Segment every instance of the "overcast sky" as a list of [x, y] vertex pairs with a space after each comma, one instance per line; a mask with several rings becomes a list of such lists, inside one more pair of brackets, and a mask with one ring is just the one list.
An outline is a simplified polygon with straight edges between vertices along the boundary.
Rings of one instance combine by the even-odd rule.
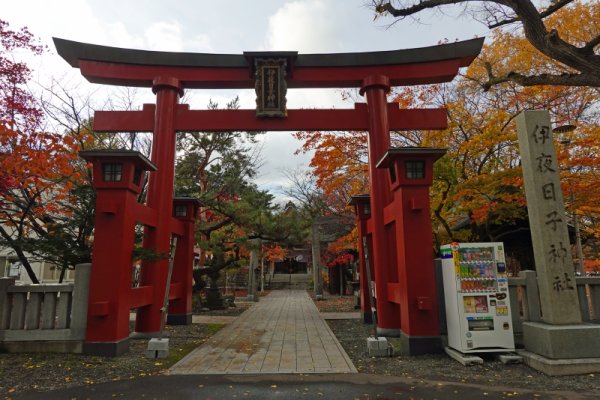
[[[55, 53], [51, 38], [55, 37], [109, 46], [178, 52], [226, 53], [240, 54], [245, 51], [297, 51], [301, 53], [327, 53], [390, 50], [436, 45], [441, 40], [465, 40], [486, 34], [485, 27], [459, 15], [460, 9], [448, 9], [443, 13], [420, 15], [421, 22], [413, 20], [401, 21], [390, 26], [391, 19], [373, 21], [373, 12], [365, 6], [366, 0], [230, 0], [226, 1], [190, 0], [11, 0], [3, 1], [1, 19], [8, 21], [12, 30], [25, 26], [51, 48], [49, 53], [32, 65], [36, 70], [36, 79], [45, 82], [52, 76], [78, 85], [78, 89], [87, 94], [99, 89], [88, 83], [73, 69]], [[294, 156], [293, 152], [301, 146], [289, 133], [272, 132], [262, 138], [264, 164], [257, 182], [261, 188], [276, 192], [278, 187], [286, 183], [280, 170], [308, 164], [309, 156]], [[343, 104], [338, 90], [290, 90], [288, 94], [288, 108], [319, 107], [353, 107], [350, 103]], [[191, 91], [190, 102], [193, 108], [205, 108], [210, 98], [222, 104], [239, 94], [243, 108], [254, 108], [254, 91], [213, 91]], [[140, 103], [154, 101], [149, 89], [138, 94]], [[106, 96], [102, 90], [96, 96]]]

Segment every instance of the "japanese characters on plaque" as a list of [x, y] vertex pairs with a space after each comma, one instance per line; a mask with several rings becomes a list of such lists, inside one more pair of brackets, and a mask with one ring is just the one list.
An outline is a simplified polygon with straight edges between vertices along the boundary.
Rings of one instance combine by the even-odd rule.
[[254, 60], [255, 72], [255, 80], [256, 102], [257, 106], [256, 111], [256, 117], [274, 117], [283, 118], [287, 116], [286, 99], [287, 88], [286, 75], [287, 62], [286, 58], [257, 58]]
[[[570, 249], [567, 224], [560, 182], [559, 172], [553, 139], [549, 113], [545, 111], [525, 111], [517, 116], [517, 126], [530, 225], [542, 307], [552, 305], [556, 313], [544, 311], [544, 316], [555, 317], [557, 322], [564, 322], [570, 318], [563, 313], [572, 311], [577, 315], [579, 310], [572, 258]], [[577, 305], [577, 309], [571, 310], [571, 304]], [[560, 307], [555, 305], [561, 303]]]

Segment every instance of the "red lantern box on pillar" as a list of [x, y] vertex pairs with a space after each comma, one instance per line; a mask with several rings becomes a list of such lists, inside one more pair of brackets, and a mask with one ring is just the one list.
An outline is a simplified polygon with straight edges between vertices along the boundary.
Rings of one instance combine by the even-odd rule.
[[403, 352], [412, 355], [440, 352], [442, 348], [440, 335], [433, 253], [429, 195], [429, 188], [433, 180], [433, 163], [445, 154], [446, 149], [406, 147], [404, 148], [390, 148], [377, 164], [377, 168], [387, 169], [391, 189], [394, 195], [393, 201], [384, 209], [384, 221], [397, 244], [395, 253], [398, 282], [388, 282], [388, 300], [400, 305], [400, 334]]
[[138, 151], [122, 150], [91, 150], [89, 151], [80, 151], [79, 156], [93, 164], [93, 185], [96, 190], [100, 189], [127, 190], [136, 194], [140, 194], [146, 171], [157, 171], [156, 165]]
[[[368, 255], [372, 253], [372, 238], [368, 229], [368, 221], [371, 215], [370, 204], [370, 197], [367, 193], [362, 195], [352, 196], [348, 206], [354, 206], [359, 239], [358, 242], [359, 257], [360, 291], [360, 298], [361, 314], [363, 322], [367, 324], [373, 322], [372, 315], [372, 311], [371, 296], [369, 291], [369, 287], [374, 278], [374, 272]], [[367, 273], [367, 268], [370, 268], [369, 273]]]
[[188, 325], [192, 323], [192, 293], [193, 279], [192, 275], [193, 271], [195, 236], [195, 224], [200, 203], [198, 199], [179, 197], [173, 199], [173, 217], [182, 222], [182, 234], [178, 239], [174, 260], [172, 280], [169, 298], [170, 300], [168, 309], [167, 324], [172, 325]]
[[96, 213], [91, 275], [89, 293], [86, 335], [83, 351], [87, 354], [114, 356], [126, 352], [129, 347], [129, 325], [130, 301], [133, 262], [132, 257], [134, 242], [135, 215], [138, 204], [137, 198], [140, 192], [146, 171], [154, 171], [158, 168], [139, 152], [118, 150], [100, 150], [96, 151], [83, 151], [78, 154], [83, 158], [93, 163], [93, 185], [96, 191]]

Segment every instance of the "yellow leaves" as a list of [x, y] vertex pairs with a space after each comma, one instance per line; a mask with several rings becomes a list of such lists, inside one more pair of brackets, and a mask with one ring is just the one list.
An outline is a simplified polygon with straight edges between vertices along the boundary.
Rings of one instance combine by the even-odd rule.
[[600, 26], [597, 21], [600, 21], [600, 3], [596, 2], [575, 2], [546, 19], [545, 23], [548, 29], [556, 29], [562, 39], [578, 47], [600, 35]]
[[44, 363], [35, 363], [33, 362], [33, 358], [28, 358], [28, 360], [24, 363], [22, 365], [23, 368], [29, 369], [33, 369], [42, 368], [44, 365]]
[[[497, 29], [491, 32], [490, 39], [479, 56], [468, 70], [467, 76], [480, 82], [488, 81], [487, 63], [495, 76], [505, 76], [512, 71], [527, 75], [532, 75], [544, 73], [560, 74], [573, 72], [572, 70], [559, 62], [544, 55], [538, 50], [526, 39], [522, 30], [506, 29]], [[600, 34], [600, 6], [598, 2], [574, 2], [558, 11], [544, 20], [543, 22], [548, 32], [556, 30], [560, 39], [576, 47], [580, 47]], [[491, 91], [497, 90], [493, 86]]]

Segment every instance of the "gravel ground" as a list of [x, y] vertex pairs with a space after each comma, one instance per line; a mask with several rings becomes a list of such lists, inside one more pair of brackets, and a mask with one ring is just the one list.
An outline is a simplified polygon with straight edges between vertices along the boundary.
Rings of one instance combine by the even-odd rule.
[[354, 296], [342, 296], [344, 297], [337, 296], [325, 295], [322, 300], [315, 300], [311, 292], [312, 298], [320, 312], [355, 312], [360, 310], [355, 308], [356, 300]]
[[[170, 338], [170, 358], [157, 360], [144, 357], [148, 340], [131, 340], [129, 352], [116, 358], [88, 356], [79, 354], [36, 353], [0, 353], [0, 398], [10, 399], [14, 395], [26, 392], [42, 392], [57, 389], [111, 381], [124, 380], [160, 374], [223, 327], [218, 324], [195, 324], [187, 326], [166, 326], [165, 329]], [[238, 316], [250, 307], [253, 303], [236, 303], [236, 306], [221, 310], [212, 310], [202, 309], [196, 304], [195, 315], [218, 316]]]
[[[0, 398], [10, 399], [12, 395], [27, 392], [41, 392], [56, 389], [111, 381], [132, 379], [159, 374], [218, 331], [223, 325], [211, 324], [194, 324], [189, 326], [166, 326], [170, 336], [170, 358], [160, 360], [148, 359], [143, 356], [148, 340], [135, 340], [131, 342], [130, 352], [115, 358], [94, 357], [74, 354], [29, 353], [13, 354], [0, 353]], [[366, 339], [369, 335], [372, 326], [362, 324], [360, 320], [329, 320], [329, 325], [360, 372], [388, 376], [396, 376], [426, 381], [453, 382], [508, 387], [513, 389], [515, 394], [521, 389], [540, 390], [540, 398], [547, 398], [542, 391], [573, 391], [600, 396], [600, 374], [560, 377], [549, 377], [521, 364], [505, 365], [493, 359], [487, 360], [483, 364], [465, 367], [443, 354], [414, 357], [402, 356], [386, 358], [372, 358], [366, 354]], [[351, 297], [326, 296], [324, 300], [314, 302], [321, 312], [343, 312], [354, 311], [355, 299]], [[242, 303], [235, 308], [201, 312], [200, 315], [238, 315], [252, 304]]]
[[462, 365], [444, 354], [421, 356], [400, 356], [384, 358], [374, 358], [368, 356], [366, 348], [366, 339], [371, 331], [371, 325], [365, 325], [359, 320], [328, 320], [328, 324], [354, 363], [359, 372], [364, 373], [410, 378], [418, 380], [452, 382], [510, 387], [517, 393], [520, 388], [529, 390], [552, 391], [572, 391], [590, 394], [596, 394], [600, 399], [600, 374], [553, 377], [547, 376], [523, 364], [504, 364], [492, 358], [486, 359], [482, 365], [471, 365], [467, 367]]
[[0, 398], [10, 399], [12, 395], [34, 391], [42, 392], [62, 388], [112, 381], [132, 379], [140, 377], [155, 375], [172, 365], [189, 352], [205, 341], [224, 325], [214, 324], [195, 324], [186, 326], [168, 326], [164, 328], [170, 336], [170, 357], [165, 359], [147, 359], [144, 354], [147, 346], [148, 340], [132, 340], [130, 344], [130, 352], [115, 358], [91, 356], [76, 354], [34, 353], [0, 353]]
[[[516, 388], [545, 391], [572, 391], [590, 393], [596, 393], [600, 399], [600, 374], [554, 377], [547, 376], [523, 364], [512, 364], [506, 365], [496, 360], [492, 357], [485, 360], [483, 365], [476, 365], [464, 366], [444, 354], [412, 357], [408, 356], [399, 356], [387, 358], [373, 358], [368, 356], [366, 348], [366, 339], [372, 331], [372, 324], [365, 325], [359, 320], [328, 320], [328, 324], [360, 372], [380, 375], [395, 376], [426, 380], [480, 384], [494, 386], [498, 385]], [[326, 296], [324, 300], [314, 302], [321, 312], [341, 312], [354, 311], [355, 298], [351, 296], [342, 297]]]

